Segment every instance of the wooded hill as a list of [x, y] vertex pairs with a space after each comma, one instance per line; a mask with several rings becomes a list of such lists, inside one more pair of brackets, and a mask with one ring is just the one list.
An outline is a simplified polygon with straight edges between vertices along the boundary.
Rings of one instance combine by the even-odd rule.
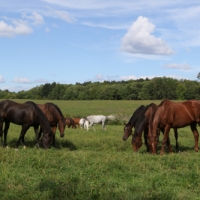
[[54, 82], [52, 83], [47, 83], [43, 85], [37, 86], [27, 91], [19, 91], [18, 93], [12, 92], [7, 91], [9, 90], [0, 91], [0, 99], [38, 99], [61, 100], [159, 100], [166, 99], [177, 100], [196, 99], [200, 99], [200, 82], [196, 81], [184, 80], [179, 80], [171, 78], [163, 77], [158, 78], [150, 79], [143, 79], [115, 82], [117, 81], [92, 82], [88, 82], [72, 84], [62, 84]]

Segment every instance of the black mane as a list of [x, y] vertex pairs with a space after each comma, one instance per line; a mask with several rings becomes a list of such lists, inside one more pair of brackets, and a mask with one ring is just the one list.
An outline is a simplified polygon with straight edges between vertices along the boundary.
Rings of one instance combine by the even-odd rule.
[[127, 124], [133, 126], [131, 127], [135, 126], [136, 123], [139, 116], [143, 111], [145, 108], [144, 104], [143, 106], [142, 104], [140, 107], [135, 110], [132, 116]]
[[46, 107], [47, 105], [48, 107], [53, 106], [58, 112], [61, 116], [63, 119], [64, 117], [64, 116], [60, 109], [56, 104], [52, 103], [46, 103]]

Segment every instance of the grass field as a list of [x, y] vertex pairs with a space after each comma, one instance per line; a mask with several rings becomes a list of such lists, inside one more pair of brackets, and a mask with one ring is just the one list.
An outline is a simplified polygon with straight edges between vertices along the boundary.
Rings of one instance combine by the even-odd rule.
[[[27, 150], [20, 146], [18, 151], [15, 151], [13, 147], [19, 135], [21, 127], [12, 124], [9, 130], [8, 137], [9, 148], [0, 148], [0, 198], [5, 200], [10, 199], [35, 199], [54, 200], [58, 199], [81, 200], [89, 199], [116, 200], [153, 200], [157, 199], [164, 200], [189, 200], [200, 199], [200, 154], [194, 151], [194, 139], [189, 127], [179, 129], [179, 139], [180, 153], [166, 154], [162, 156], [159, 155], [160, 145], [158, 147], [158, 155], [154, 156], [147, 154], [144, 144], [138, 153], [133, 153], [131, 145], [131, 138], [126, 142], [122, 141], [123, 129], [123, 125], [107, 125], [105, 131], [102, 131], [100, 125], [95, 125], [96, 131], [91, 130], [87, 131], [79, 129], [70, 129], [66, 128], [64, 138], [60, 138], [58, 131], [56, 135], [56, 148], [52, 148], [48, 150], [38, 149], [34, 146], [35, 138], [33, 128], [29, 129], [25, 137], [27, 145]], [[59, 106], [65, 116], [85, 116], [91, 114], [102, 114], [107, 115], [114, 114], [128, 120], [136, 108], [142, 104], [146, 105], [152, 102], [152, 101], [51, 101]], [[173, 148], [175, 145], [175, 141], [173, 135], [173, 131], [170, 131], [170, 137]], [[44, 103], [47, 101], [34, 101], [37, 103]], [[18, 102], [23, 102], [26, 100], [14, 100]], [[159, 104], [158, 100], [153, 102]]]

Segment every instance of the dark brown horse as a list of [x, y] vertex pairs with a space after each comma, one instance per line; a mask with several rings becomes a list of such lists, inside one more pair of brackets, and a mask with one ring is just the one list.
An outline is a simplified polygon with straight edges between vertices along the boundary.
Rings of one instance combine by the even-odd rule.
[[[44, 104], [37, 104], [37, 105], [42, 111], [48, 120], [52, 129], [53, 133], [53, 145], [55, 145], [55, 135], [57, 127], [58, 127], [60, 133], [60, 137], [64, 137], [64, 132], [66, 124], [65, 119], [59, 107], [56, 105], [52, 103], [46, 103]], [[40, 138], [43, 131], [41, 128], [39, 134], [39, 138]]]
[[[147, 151], [150, 152], [150, 151], [147, 138], [148, 134], [149, 121], [151, 121], [151, 118], [158, 107], [156, 104], [152, 103], [147, 106], [145, 106], [143, 105], [136, 109], [132, 116], [127, 124], [125, 122], [124, 133], [122, 138], [125, 142], [127, 140], [130, 135], [132, 135], [132, 145], [134, 151], [137, 152], [140, 148], [142, 145], [142, 135], [143, 131], [145, 133], [143, 134], [146, 147], [147, 147]], [[179, 149], [177, 139], [178, 141], [178, 134], [177, 129], [174, 129], [174, 133], [176, 141], [176, 152]], [[167, 142], [167, 146], [170, 152], [172, 152], [172, 149], [170, 143], [170, 139], [168, 138]], [[156, 137], [157, 141], [159, 140], [160, 130], [161, 129], [157, 129], [157, 133]], [[133, 134], [132, 134], [132, 130], [133, 126], [135, 129]], [[164, 130], [162, 129], [161, 130], [164, 134]]]
[[28, 129], [32, 126], [33, 126], [36, 133], [37, 144], [38, 143], [39, 145], [39, 140], [37, 136], [37, 134], [39, 126], [41, 126], [43, 130], [44, 133], [41, 141], [42, 141], [43, 146], [45, 149], [50, 147], [52, 140], [53, 133], [47, 119], [43, 113], [37, 106], [36, 104], [30, 101], [23, 104], [17, 103], [13, 101], [9, 100], [4, 100], [0, 102], [0, 136], [2, 141], [3, 131], [3, 122], [5, 123], [4, 132], [4, 145], [6, 145], [7, 141], [7, 135], [10, 124], [10, 122], [19, 125], [23, 126], [22, 127], [19, 138], [16, 143], [15, 148], [18, 148], [20, 141], [25, 146], [24, 137]]
[[190, 125], [192, 131], [194, 136], [195, 142], [195, 151], [198, 151], [198, 142], [199, 134], [196, 127], [197, 123], [200, 124], [200, 101], [194, 100], [190, 100], [182, 102], [173, 102], [169, 100], [165, 100], [161, 102], [151, 120], [149, 128], [149, 144], [151, 148], [152, 153], [155, 154], [156, 152], [157, 143], [156, 138], [156, 132], [157, 128], [161, 128], [164, 129], [164, 136], [162, 142], [162, 146], [160, 154], [162, 155], [164, 152], [164, 146], [166, 142], [169, 135], [169, 132], [171, 128], [179, 128], [184, 127]]
[[76, 125], [73, 119], [69, 117], [66, 117], [65, 120], [66, 124], [68, 127], [69, 128], [72, 126], [73, 129], [76, 129]]

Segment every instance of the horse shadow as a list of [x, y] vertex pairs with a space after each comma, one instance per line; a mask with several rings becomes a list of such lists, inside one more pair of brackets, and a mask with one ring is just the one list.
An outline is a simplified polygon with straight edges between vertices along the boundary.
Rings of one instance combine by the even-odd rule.
[[[75, 144], [68, 140], [63, 140], [65, 141], [57, 141], [55, 142], [55, 146], [51, 146], [51, 148], [54, 147], [52, 148], [58, 149], [67, 148], [71, 151], [77, 150], [77, 148]], [[36, 140], [27, 139], [25, 142], [27, 148], [37, 148], [39, 147], [36, 144]], [[12, 139], [12, 141], [11, 139], [7, 145], [8, 147], [15, 148], [16, 143], [16, 139]], [[40, 141], [40, 146], [39, 148], [42, 148], [42, 145]], [[19, 146], [19, 147], [23, 147], [21, 143]], [[2, 144], [1, 146], [3, 146]]]
[[67, 148], [71, 151], [77, 150], [77, 148], [75, 144], [68, 140], [61, 140], [63, 141], [56, 142], [55, 148], [59, 149], [66, 148]]

